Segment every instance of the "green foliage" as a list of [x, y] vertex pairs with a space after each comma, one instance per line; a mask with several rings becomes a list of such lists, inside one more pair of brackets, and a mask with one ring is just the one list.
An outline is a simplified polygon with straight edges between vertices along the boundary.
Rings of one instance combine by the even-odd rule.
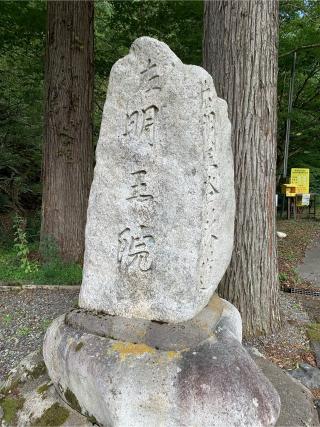
[[[319, 44], [320, 40], [320, 1], [291, 0], [280, 2], [280, 36], [278, 92], [278, 168], [280, 172], [282, 166], [285, 134], [287, 114], [288, 95], [293, 55], [292, 51], [297, 49], [297, 56], [293, 103], [293, 108], [291, 116], [291, 127], [289, 157], [289, 167], [307, 167], [311, 169], [311, 191], [320, 192], [320, 137], [320, 49]], [[313, 48], [301, 48], [309, 45], [319, 45]]]
[[42, 260], [45, 265], [58, 263], [60, 259], [59, 256], [59, 250], [56, 242], [54, 238], [50, 235], [47, 235], [42, 238], [40, 245], [40, 253]]
[[39, 266], [37, 271], [26, 272], [20, 268], [20, 263], [16, 256], [16, 252], [14, 248], [2, 248], [0, 251], [0, 281], [5, 283], [12, 284], [20, 283], [25, 284], [54, 285], [71, 285], [80, 284], [82, 279], [82, 269], [80, 265], [76, 264], [66, 264], [58, 260], [44, 264]]
[[40, 181], [41, 159], [43, 99], [43, 82], [45, 27], [45, 2], [28, 0], [22, 2], [8, 1], [0, 2], [0, 75], [0, 90], [1, 96], [0, 107], [0, 191], [2, 202], [0, 206], [0, 211], [11, 210], [22, 214], [25, 209], [32, 209], [40, 205]]
[[[33, 263], [30, 259], [30, 244], [39, 242], [41, 193], [41, 153], [43, 141], [43, 93], [46, 14], [46, 2], [38, 0], [12, 1], [0, 2], [0, 112], [0, 214], [13, 212], [28, 219], [23, 235], [14, 236], [19, 239], [20, 268], [13, 257], [0, 259], [0, 276], [5, 262], [11, 263], [12, 271], [7, 270], [3, 277], [14, 276], [13, 280], [38, 279], [45, 282], [65, 280], [78, 282], [81, 275], [80, 266], [63, 266], [53, 248], [41, 248], [41, 258], [44, 265], [37, 272], [27, 272]], [[320, 2], [315, 0], [281, 0], [280, 5], [280, 21], [278, 107], [278, 172], [281, 172], [287, 113], [288, 93], [292, 61], [292, 51], [298, 48], [289, 156], [289, 167], [309, 167], [311, 171], [311, 190], [320, 193], [320, 47], [298, 49], [320, 43]], [[132, 42], [139, 36], [146, 35], [165, 41], [184, 62], [200, 65], [202, 61], [203, 1], [167, 0], [95, 0], [95, 89], [94, 136], [97, 141], [110, 70], [114, 62], [127, 53]], [[12, 237], [0, 222], [0, 245], [10, 250]]]
[[14, 247], [16, 251], [17, 256], [20, 262], [20, 267], [24, 273], [31, 273], [37, 271], [38, 267], [37, 263], [29, 261], [28, 257], [30, 252], [26, 235], [23, 225], [24, 225], [24, 220], [16, 214], [14, 225], [15, 233], [14, 243]]
[[285, 273], [279, 273], [279, 279], [280, 283], [282, 282], [286, 282], [288, 279], [288, 275]]
[[49, 326], [52, 322], [52, 320], [46, 319], [45, 319], [41, 322], [41, 326], [44, 331], [46, 331]]
[[4, 315], [2, 319], [4, 323], [8, 325], [12, 323], [13, 319], [13, 316], [11, 314], [7, 314], [5, 315]]
[[320, 323], [312, 323], [308, 325], [307, 326], [307, 333], [311, 341], [320, 342]]
[[[13, 1], [0, 2], [0, 71], [2, 78], [0, 82], [1, 101], [0, 106], [0, 213], [13, 210], [21, 215], [25, 216], [25, 210], [39, 209], [41, 201], [40, 173], [41, 169], [41, 149], [43, 141], [43, 92], [46, 13], [46, 1], [26, 0], [21, 2]], [[186, 63], [201, 64], [202, 28], [202, 1], [174, 1], [154, 0], [140, 1], [134, 0], [123, 2], [117, 1], [97, 0], [95, 4], [95, 94], [94, 134], [97, 141], [110, 70], [114, 62], [127, 53], [128, 49], [135, 38], [144, 35], [155, 37], [169, 43], [170, 46]]]
[[22, 327], [17, 330], [17, 335], [21, 337], [28, 336], [31, 331], [31, 328], [27, 327]]
[[71, 285], [80, 284], [82, 279], [82, 267], [74, 263], [68, 264], [60, 262], [55, 263], [49, 263], [44, 265], [39, 271], [37, 275], [32, 278], [32, 282], [36, 284], [66, 285]]

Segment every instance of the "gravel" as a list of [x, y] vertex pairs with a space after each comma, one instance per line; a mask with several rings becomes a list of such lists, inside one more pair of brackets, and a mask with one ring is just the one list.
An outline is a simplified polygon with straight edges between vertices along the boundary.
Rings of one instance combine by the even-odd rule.
[[280, 330], [273, 334], [263, 337], [259, 337], [244, 341], [247, 346], [256, 348], [268, 358], [282, 368], [292, 369], [300, 362], [315, 362], [314, 357], [306, 331], [307, 325], [313, 321], [313, 317], [314, 311], [319, 309], [320, 300], [314, 301], [307, 306], [305, 302], [311, 299], [309, 297], [280, 292], [280, 308], [282, 323]]
[[46, 330], [53, 319], [76, 305], [79, 291], [79, 289], [56, 289], [23, 289], [0, 291], [0, 381], [4, 379], [8, 372], [20, 362], [26, 355], [42, 346], [43, 337]]
[[[42, 346], [43, 336], [51, 321], [59, 315], [64, 313], [77, 304], [79, 289], [69, 288], [60, 289], [23, 289], [0, 291], [0, 381], [4, 379], [10, 369], [16, 366], [26, 355]], [[320, 305], [320, 298], [316, 299], [280, 292], [280, 303], [283, 323], [280, 331], [267, 337], [261, 337], [246, 341], [246, 345], [255, 347], [262, 353], [281, 367], [289, 369], [295, 367], [296, 363], [304, 361], [310, 363], [308, 356], [312, 353], [306, 331], [306, 327], [310, 322], [319, 321]]]

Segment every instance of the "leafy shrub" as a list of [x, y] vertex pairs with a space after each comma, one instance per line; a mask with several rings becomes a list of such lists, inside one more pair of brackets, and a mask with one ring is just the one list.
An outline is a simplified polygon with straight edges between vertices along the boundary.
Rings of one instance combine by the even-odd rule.
[[29, 261], [28, 257], [30, 252], [26, 235], [25, 226], [25, 220], [16, 214], [14, 224], [14, 228], [15, 232], [14, 233], [15, 236], [14, 241], [14, 247], [16, 251], [17, 256], [20, 262], [20, 268], [26, 273], [31, 273], [38, 270], [38, 266], [37, 263]]

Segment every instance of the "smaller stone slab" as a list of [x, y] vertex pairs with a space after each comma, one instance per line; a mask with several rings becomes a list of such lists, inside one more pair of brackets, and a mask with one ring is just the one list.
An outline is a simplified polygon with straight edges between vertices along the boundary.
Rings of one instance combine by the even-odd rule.
[[[175, 351], [194, 347], [206, 339], [213, 335], [218, 322], [221, 318], [223, 308], [226, 308], [221, 299], [216, 294], [199, 314], [189, 321], [172, 324], [167, 322], [153, 321], [142, 319], [129, 319], [124, 317], [112, 316], [100, 313], [100, 314], [81, 309], [75, 309], [66, 314], [65, 319], [65, 324], [79, 330], [99, 336], [127, 342], [140, 343], [162, 350]], [[240, 322], [240, 326], [235, 332], [235, 334], [241, 342], [241, 319], [238, 317], [238, 325]]]
[[81, 427], [92, 427], [95, 420], [82, 415], [68, 405], [61, 399], [48, 375], [43, 359], [42, 349], [29, 354], [26, 358], [23, 359], [17, 367], [11, 370], [6, 380], [0, 387], [0, 425], [3, 427], [15, 426], [20, 427], [42, 427], [46, 426]]

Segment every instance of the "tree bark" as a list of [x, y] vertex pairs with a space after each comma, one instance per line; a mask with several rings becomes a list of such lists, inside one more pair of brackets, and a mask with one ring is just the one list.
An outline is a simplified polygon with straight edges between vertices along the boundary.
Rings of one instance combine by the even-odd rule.
[[277, 268], [275, 210], [277, 102], [276, 94], [277, 76], [278, 10], [278, 2], [274, 0], [251, 0], [247, 1], [229, 0], [204, 1], [204, 26], [203, 55], [204, 67], [213, 77], [218, 95], [228, 102], [230, 119], [232, 124], [232, 143], [234, 156], [236, 201], [235, 240], [231, 263], [219, 287], [220, 294], [238, 308], [242, 316], [245, 336], [267, 334], [275, 330], [280, 323], [278, 296], [279, 291]]
[[47, 33], [45, 79], [45, 103], [43, 165], [42, 175], [43, 183], [42, 217], [41, 236], [42, 243], [47, 237], [53, 238], [58, 247], [64, 261], [81, 261], [84, 249], [84, 235], [88, 197], [92, 179], [94, 155], [92, 122], [93, 108], [93, 29], [94, 9], [93, 0], [54, 1], [47, 1]]

